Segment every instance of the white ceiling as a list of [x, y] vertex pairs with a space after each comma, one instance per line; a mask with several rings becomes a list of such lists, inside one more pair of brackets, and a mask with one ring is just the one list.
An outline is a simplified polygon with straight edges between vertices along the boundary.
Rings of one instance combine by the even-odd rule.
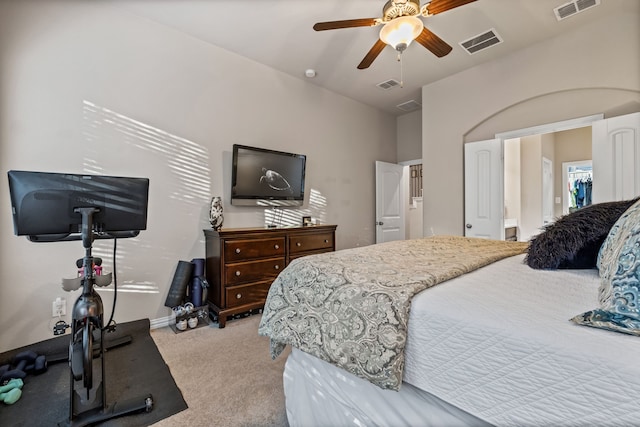
[[[412, 100], [421, 102], [421, 86], [515, 51], [602, 18], [623, 8], [636, 13], [640, 4], [639, 0], [601, 0], [601, 4], [560, 21], [556, 19], [553, 9], [568, 2], [568, 0], [481, 0], [423, 19], [424, 25], [453, 47], [453, 52], [442, 58], [438, 58], [419, 44], [413, 42], [403, 55], [403, 88], [397, 86], [388, 90], [378, 89], [377, 84], [390, 79], [400, 80], [400, 64], [395, 51], [388, 45], [368, 69], [359, 71], [356, 67], [378, 38], [380, 26], [342, 29], [317, 32], [312, 29], [314, 22], [381, 17], [385, 0], [110, 0], [132, 13], [170, 27], [268, 66], [395, 115], [405, 114], [396, 105]], [[470, 56], [458, 43], [494, 28], [504, 42]], [[305, 69], [314, 69], [317, 74], [312, 80], [305, 77]]]

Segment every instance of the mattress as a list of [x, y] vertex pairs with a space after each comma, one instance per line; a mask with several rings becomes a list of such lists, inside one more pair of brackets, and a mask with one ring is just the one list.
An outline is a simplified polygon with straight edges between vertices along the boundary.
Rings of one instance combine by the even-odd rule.
[[[640, 424], [640, 405], [636, 402], [640, 392], [640, 341], [637, 337], [576, 325], [567, 319], [597, 306], [599, 279], [596, 270], [570, 270], [548, 271], [534, 270], [523, 264], [524, 255], [508, 258], [421, 292], [412, 299], [403, 383], [400, 392], [379, 390], [399, 395], [414, 394], [408, 401], [421, 396], [432, 396], [449, 404], [452, 412], [459, 410], [464, 424], [475, 425], [477, 419], [501, 426], [631, 426]], [[328, 384], [317, 378], [307, 385], [331, 395], [332, 405], [342, 402], [343, 421], [357, 417], [362, 412], [350, 396], [357, 394], [368, 396], [377, 393], [376, 386], [329, 365], [335, 375], [323, 375]], [[285, 371], [285, 391], [288, 411], [295, 411], [297, 396], [291, 395], [293, 373]], [[369, 411], [388, 415], [399, 404], [393, 398], [385, 408], [381, 398]], [[339, 422], [335, 425], [394, 425], [391, 420], [381, 422]], [[412, 405], [418, 418], [421, 411], [419, 405]], [[464, 421], [464, 414], [472, 415], [471, 421]], [[322, 402], [316, 399], [312, 404], [322, 407]], [[397, 425], [419, 425], [400, 421]], [[402, 414], [409, 414], [412, 410], [406, 407]]]
[[293, 347], [285, 365], [283, 380], [288, 422], [290, 427], [344, 427], [348, 426], [413, 427], [490, 427], [491, 425], [463, 411], [412, 385], [404, 383], [399, 391], [383, 389], [363, 379]]

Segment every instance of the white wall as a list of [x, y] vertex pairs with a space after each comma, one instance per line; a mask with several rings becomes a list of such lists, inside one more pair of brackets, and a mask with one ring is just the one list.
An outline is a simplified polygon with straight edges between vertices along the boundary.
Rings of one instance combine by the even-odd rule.
[[621, 1], [616, 4], [620, 11], [596, 23], [527, 48], [510, 56], [480, 65], [423, 87], [422, 94], [422, 141], [424, 189], [424, 231], [433, 229], [436, 234], [463, 234], [464, 219], [463, 166], [463, 143], [493, 138], [494, 134], [603, 112], [607, 116], [618, 115], [640, 110], [640, 15], [630, 2]]
[[[396, 118], [160, 25], [129, 14], [104, 2], [6, 2], [0, 2], [0, 166], [3, 174], [12, 169], [150, 177], [148, 229], [137, 238], [119, 241], [118, 258], [119, 292], [116, 316], [118, 323], [141, 318], [162, 318], [170, 313], [163, 305], [178, 260], [204, 257], [203, 229], [210, 227], [207, 219], [210, 196], [223, 195], [226, 227], [264, 226], [266, 213], [260, 209], [229, 206], [231, 147], [236, 143], [307, 154], [307, 199], [303, 209], [286, 211], [294, 222], [309, 214], [323, 222], [337, 224], [338, 249], [374, 243], [374, 160], [396, 162]], [[70, 308], [78, 293], [63, 293], [60, 278], [75, 277], [75, 260], [84, 256], [81, 242], [35, 244], [13, 234], [7, 179], [0, 187], [0, 336], [0, 352], [51, 337], [51, 302], [58, 296], [66, 297]], [[95, 244], [94, 255], [104, 257], [106, 271], [112, 270], [111, 241], [102, 241]], [[101, 291], [107, 314], [111, 311], [112, 291]]]
[[521, 162], [521, 216], [519, 224], [519, 234], [518, 236], [520, 241], [527, 241], [529, 237], [539, 232], [539, 227], [542, 222], [542, 144], [541, 135], [534, 135], [520, 138]]
[[417, 160], [422, 158], [422, 129], [421, 122], [422, 118], [421, 111], [416, 111], [402, 115], [397, 117], [397, 154], [398, 162]]

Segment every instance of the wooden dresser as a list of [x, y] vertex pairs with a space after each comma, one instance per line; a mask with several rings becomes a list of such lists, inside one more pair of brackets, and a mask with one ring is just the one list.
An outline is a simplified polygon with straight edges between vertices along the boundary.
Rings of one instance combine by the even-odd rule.
[[206, 278], [209, 284], [208, 301], [210, 311], [218, 316], [219, 327], [224, 328], [228, 316], [263, 307], [271, 284], [275, 278], [290, 261], [301, 256], [326, 252], [335, 251], [335, 235], [336, 225], [316, 225], [305, 227], [268, 228], [245, 228], [213, 230], [204, 229], [206, 246]]

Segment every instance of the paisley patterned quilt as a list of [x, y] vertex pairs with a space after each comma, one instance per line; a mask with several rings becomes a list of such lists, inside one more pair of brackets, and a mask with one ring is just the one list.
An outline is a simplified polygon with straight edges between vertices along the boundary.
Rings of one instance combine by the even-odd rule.
[[348, 371], [384, 389], [400, 390], [404, 364], [404, 353], [411, 298], [422, 290], [507, 257], [526, 252], [527, 242], [513, 242], [451, 236], [434, 236], [426, 238], [391, 242], [304, 257], [295, 260], [281, 272], [271, 286], [259, 328], [259, 334], [270, 337], [272, 358], [276, 358], [288, 344]]

